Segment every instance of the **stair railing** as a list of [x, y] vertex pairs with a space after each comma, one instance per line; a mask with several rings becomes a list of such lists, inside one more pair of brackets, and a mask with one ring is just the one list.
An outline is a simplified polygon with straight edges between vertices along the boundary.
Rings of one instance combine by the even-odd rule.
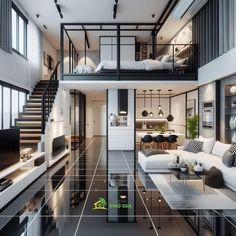
[[42, 111], [42, 120], [41, 122], [42, 129], [41, 131], [43, 135], [45, 133], [45, 129], [46, 123], [49, 117], [54, 101], [57, 91], [59, 83], [58, 76], [58, 67], [60, 63], [59, 61], [56, 66], [51, 75], [47, 85], [43, 93], [42, 98], [42, 103], [41, 107]]

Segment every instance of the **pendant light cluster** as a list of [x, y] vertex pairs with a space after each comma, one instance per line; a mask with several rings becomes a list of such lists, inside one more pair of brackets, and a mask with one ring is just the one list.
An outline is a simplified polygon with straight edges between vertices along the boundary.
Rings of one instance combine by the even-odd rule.
[[160, 100], [161, 94], [160, 95], [161, 91], [160, 89], [158, 90], [159, 94], [159, 103], [158, 108], [159, 112], [158, 110], [158, 115], [161, 119], [164, 115], [164, 113], [163, 113], [161, 104]]
[[[146, 109], [146, 94], [147, 90], [143, 90], [144, 108], [144, 109], [141, 114], [142, 114], [143, 118], [144, 117], [150, 116], [148, 117], [152, 118], [154, 117], [153, 106], [153, 90], [151, 89], [149, 90], [150, 94], [150, 107], [151, 111], [149, 113]], [[159, 100], [158, 107], [158, 116], [159, 118], [163, 118], [164, 117], [164, 113], [161, 104], [161, 89], [159, 89], [157, 90], [158, 94], [158, 102]], [[169, 106], [169, 113], [167, 117], [166, 116], [167, 121], [172, 122], [174, 119], [173, 115], [171, 113], [171, 94], [172, 90], [170, 89], [168, 90]]]
[[148, 115], [148, 113], [146, 109], [145, 110], [146, 104], [146, 90], [143, 90], [144, 96], [144, 109], [141, 114], [142, 114], [143, 117], [147, 117]]
[[150, 94], [150, 102], [151, 112], [149, 113], [149, 117], [152, 118], [154, 117], [154, 113], [152, 111], [152, 100], [153, 90], [149, 90]]
[[168, 90], [169, 94], [169, 114], [166, 119], [167, 119], [168, 122], [172, 122], [174, 120], [174, 116], [171, 114], [171, 94], [172, 90], [170, 90], [172, 89]]

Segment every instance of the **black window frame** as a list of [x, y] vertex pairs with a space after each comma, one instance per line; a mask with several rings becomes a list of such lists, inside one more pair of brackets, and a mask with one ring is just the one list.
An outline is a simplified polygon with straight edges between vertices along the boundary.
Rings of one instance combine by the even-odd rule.
[[[13, 45], [12, 45], [12, 49], [15, 53], [19, 55], [25, 59], [28, 60], [27, 55], [28, 57], [28, 52], [27, 48], [28, 42], [28, 32], [27, 34], [28, 26], [28, 20], [25, 16], [13, 2], [12, 3], [12, 8], [16, 13], [16, 44], [16, 48], [13, 47]], [[24, 24], [24, 53], [22, 54], [19, 50], [19, 18], [21, 18], [23, 20]]]
[[3, 89], [5, 87], [10, 89], [10, 103], [9, 101], [10, 107], [10, 113], [9, 117], [10, 123], [9, 121], [10, 126], [9, 128], [16, 125], [12, 122], [12, 112], [13, 114], [12, 107], [12, 90], [14, 90], [18, 91], [18, 116], [19, 118], [20, 108], [20, 101], [19, 96], [20, 92], [25, 93], [25, 103], [26, 105], [27, 98], [29, 94], [29, 90], [24, 89], [20, 87], [13, 85], [3, 81], [0, 81], [1, 97], [1, 104], [0, 117], [1, 115], [0, 129], [1, 131], [4, 127], [4, 115], [3, 106], [4, 102]]

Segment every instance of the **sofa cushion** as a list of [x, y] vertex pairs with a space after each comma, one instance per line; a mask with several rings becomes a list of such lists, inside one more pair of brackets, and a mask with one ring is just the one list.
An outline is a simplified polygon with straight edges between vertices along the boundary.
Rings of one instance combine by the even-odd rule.
[[203, 142], [195, 140], [190, 140], [186, 146], [185, 145], [184, 150], [189, 152], [196, 153], [200, 152], [202, 148], [203, 144]]
[[229, 150], [231, 150], [229, 151], [235, 154], [236, 154], [236, 144], [232, 144]]
[[223, 156], [226, 150], [229, 150], [231, 146], [231, 144], [225, 144], [218, 141], [217, 140], [212, 150], [212, 154], [220, 157], [224, 157]]
[[221, 171], [215, 167], [213, 167], [208, 171], [206, 173], [205, 180], [205, 184], [213, 188], [219, 188], [223, 187], [224, 183], [223, 176]]
[[230, 167], [234, 166], [235, 161], [235, 157], [234, 153], [233, 153], [229, 150], [227, 150], [224, 154], [222, 158], [222, 162], [228, 167]]
[[169, 153], [163, 150], [151, 149], [144, 149], [140, 151], [144, 154], [144, 156], [148, 157], [153, 155], [162, 154], [167, 154]]
[[199, 141], [203, 142], [203, 144], [202, 151], [206, 153], [211, 153], [211, 152], [216, 141], [215, 142], [215, 138], [204, 138], [203, 136], [199, 136], [198, 142]]

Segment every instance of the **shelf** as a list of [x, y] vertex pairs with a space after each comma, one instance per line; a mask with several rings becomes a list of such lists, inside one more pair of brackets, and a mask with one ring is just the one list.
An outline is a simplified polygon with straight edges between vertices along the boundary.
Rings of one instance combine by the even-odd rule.
[[42, 153], [38, 152], [37, 153], [33, 153], [31, 159], [28, 160], [24, 162], [22, 161], [19, 162], [1, 171], [0, 172], [0, 179], [1, 179], [7, 176], [21, 168], [29, 164], [35, 160], [39, 158], [45, 154], [46, 153]]
[[225, 109], [232, 109], [236, 108], [236, 106], [231, 106], [229, 107], [225, 107]]
[[230, 95], [225, 95], [225, 97], [236, 97], [236, 94], [228, 94]]

